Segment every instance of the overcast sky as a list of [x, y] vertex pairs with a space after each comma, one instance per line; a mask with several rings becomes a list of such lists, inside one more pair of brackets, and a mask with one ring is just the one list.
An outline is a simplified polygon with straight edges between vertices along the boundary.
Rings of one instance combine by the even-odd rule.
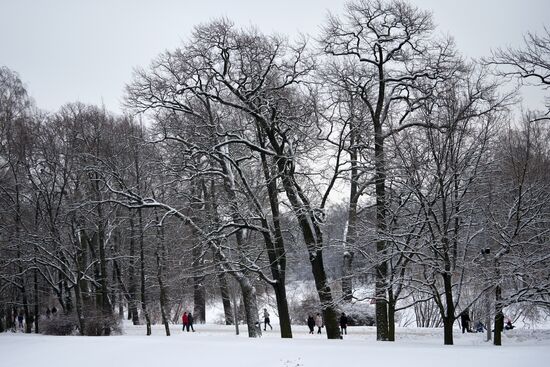
[[[344, 0], [159, 0], [155, 1], [133, 0], [0, 0], [0, 63], [18, 72], [39, 107], [54, 111], [67, 102], [81, 101], [86, 103], [103, 104], [114, 112], [120, 112], [124, 85], [130, 81], [134, 66], [145, 66], [163, 50], [177, 47], [183, 39], [187, 39], [193, 26], [217, 17], [226, 16], [240, 25], [256, 25], [265, 32], [278, 32], [292, 36], [300, 32], [315, 35], [329, 10], [334, 13], [341, 13]], [[440, 32], [453, 36], [460, 51], [467, 57], [478, 57], [488, 55], [491, 48], [521, 45], [523, 34], [529, 31], [540, 32], [545, 25], [550, 27], [550, 0], [410, 0], [418, 7], [432, 11]], [[528, 93], [525, 98], [529, 107], [542, 105], [542, 94]]]

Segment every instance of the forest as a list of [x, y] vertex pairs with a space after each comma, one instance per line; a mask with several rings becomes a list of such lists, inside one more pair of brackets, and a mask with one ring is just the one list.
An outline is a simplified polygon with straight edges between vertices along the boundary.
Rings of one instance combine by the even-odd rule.
[[[452, 38], [439, 32], [430, 13], [400, 0], [353, 0], [341, 14], [329, 14], [317, 34], [290, 39], [282, 34], [264, 34], [254, 27], [237, 27], [230, 19], [220, 18], [195, 26], [190, 38], [155, 57], [147, 67], [136, 69], [124, 92], [124, 114], [114, 114], [102, 106], [72, 102], [51, 113], [39, 108], [26, 88], [24, 75], [0, 65], [0, 333], [16, 327], [16, 316], [24, 316], [26, 333], [108, 335], [119, 332], [122, 318], [145, 327], [149, 336], [153, 324], [162, 324], [168, 337], [184, 311], [192, 310], [196, 323], [205, 323], [208, 304], [223, 306], [223, 325], [243, 324], [249, 337], [261, 337], [262, 308], [269, 303], [277, 313], [281, 338], [293, 338], [293, 325], [304, 324], [308, 313], [321, 312], [328, 339], [340, 339], [338, 318], [342, 311], [360, 309], [351, 318], [356, 325], [375, 324], [377, 341], [395, 341], [396, 326], [404, 313], [413, 315], [416, 327], [442, 327], [444, 344], [453, 345], [453, 327], [464, 312], [484, 322], [495, 345], [501, 345], [505, 316], [527, 317], [534, 322], [550, 314], [550, 98], [541, 110], [523, 109], [520, 92], [526, 84], [550, 94], [550, 28], [539, 34], [527, 33], [522, 48], [494, 48], [485, 59], [471, 60], [461, 55]], [[298, 301], [288, 294], [290, 285], [311, 284], [313, 291]], [[45, 316], [54, 306], [57, 311], [55, 322]]]

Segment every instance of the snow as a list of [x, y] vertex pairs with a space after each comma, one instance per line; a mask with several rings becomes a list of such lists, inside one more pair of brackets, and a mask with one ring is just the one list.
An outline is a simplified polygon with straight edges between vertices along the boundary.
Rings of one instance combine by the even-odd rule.
[[208, 325], [195, 325], [196, 333], [181, 332], [181, 325], [172, 325], [173, 336], [166, 338], [161, 325], [153, 326], [153, 336], [146, 337], [144, 326], [125, 325], [124, 335], [105, 337], [86, 337], [72, 336], [60, 337], [18, 333], [4, 333], [0, 335], [0, 354], [2, 358], [2, 366], [28, 367], [32, 366], [79, 367], [116, 366], [149, 367], [183, 365], [188, 366], [259, 367], [321, 367], [330, 365], [353, 366], [372, 366], [380, 362], [387, 366], [405, 366], [410, 367], [439, 365], [448, 367], [470, 365], [480, 365], [486, 362], [498, 367], [546, 366], [550, 357], [550, 330], [513, 330], [504, 334], [502, 347], [496, 347], [484, 341], [484, 334], [461, 334], [455, 331], [455, 346], [442, 346], [442, 329], [397, 328], [397, 342], [375, 342], [375, 327], [348, 327], [348, 335], [342, 340], [327, 340], [325, 335], [309, 335], [303, 326], [293, 326], [294, 339], [280, 339], [276, 324], [274, 330], [265, 332], [263, 338], [251, 339], [246, 336], [246, 328], [241, 326], [241, 336], [234, 335], [234, 326]]

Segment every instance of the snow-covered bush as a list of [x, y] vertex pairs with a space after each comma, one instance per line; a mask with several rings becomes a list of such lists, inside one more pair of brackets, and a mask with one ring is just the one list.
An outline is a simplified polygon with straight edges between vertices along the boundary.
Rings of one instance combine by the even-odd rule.
[[374, 307], [366, 302], [362, 302], [360, 303], [345, 303], [339, 306], [340, 312], [345, 312], [348, 318], [348, 325], [353, 326], [371, 326], [375, 325], [375, 320]]
[[41, 329], [41, 333], [47, 335], [71, 335], [75, 334], [78, 327], [78, 321], [76, 315], [70, 314], [58, 314], [49, 318], [41, 320], [40, 325]]
[[121, 329], [120, 320], [117, 316], [113, 315], [104, 316], [99, 312], [96, 311], [88, 314], [85, 318], [85, 327], [84, 334], [90, 336], [99, 336], [115, 334], [121, 334]]
[[318, 297], [315, 293], [305, 293], [302, 299], [293, 301], [291, 299], [290, 306], [290, 313], [291, 319], [293, 324], [306, 324], [308, 315], [314, 315], [321, 311], [320, 303]]
[[[99, 336], [115, 334], [121, 334], [121, 326], [120, 321], [115, 315], [109, 316], [105, 316], [98, 312], [94, 311], [87, 314], [84, 319], [84, 335], [91, 336]], [[79, 324], [78, 319], [75, 313], [70, 313], [68, 314], [59, 314], [46, 319], [41, 320], [41, 333], [47, 335], [75, 335], [79, 333]]]

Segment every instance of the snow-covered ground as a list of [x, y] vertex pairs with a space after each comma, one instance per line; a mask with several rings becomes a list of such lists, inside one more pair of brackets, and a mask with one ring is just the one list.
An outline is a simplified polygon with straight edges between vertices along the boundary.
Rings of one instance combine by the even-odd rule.
[[446, 366], [479, 366], [487, 364], [500, 367], [548, 366], [550, 362], [550, 330], [527, 330], [515, 329], [504, 334], [502, 347], [495, 347], [484, 341], [484, 334], [455, 334], [455, 346], [442, 346], [442, 330], [406, 328], [396, 330], [398, 339], [395, 343], [376, 342], [374, 327], [349, 327], [348, 336], [341, 340], [327, 340], [325, 335], [309, 335], [303, 326], [293, 326], [294, 339], [280, 339], [277, 329], [265, 332], [263, 338], [251, 339], [246, 336], [246, 329], [241, 325], [241, 335], [236, 337], [234, 326], [208, 325], [196, 325], [196, 333], [181, 332], [180, 325], [172, 325], [172, 337], [164, 337], [164, 329], [159, 325], [153, 327], [153, 336], [147, 337], [143, 326], [125, 325], [124, 335], [107, 337], [83, 337], [75, 336], [59, 337], [17, 333], [4, 333], [0, 335], [1, 366], [20, 367], [50, 366], [54, 367], [141, 366], [153, 367], [172, 366], [275, 367], [374, 366], [380, 362], [387, 366]]

